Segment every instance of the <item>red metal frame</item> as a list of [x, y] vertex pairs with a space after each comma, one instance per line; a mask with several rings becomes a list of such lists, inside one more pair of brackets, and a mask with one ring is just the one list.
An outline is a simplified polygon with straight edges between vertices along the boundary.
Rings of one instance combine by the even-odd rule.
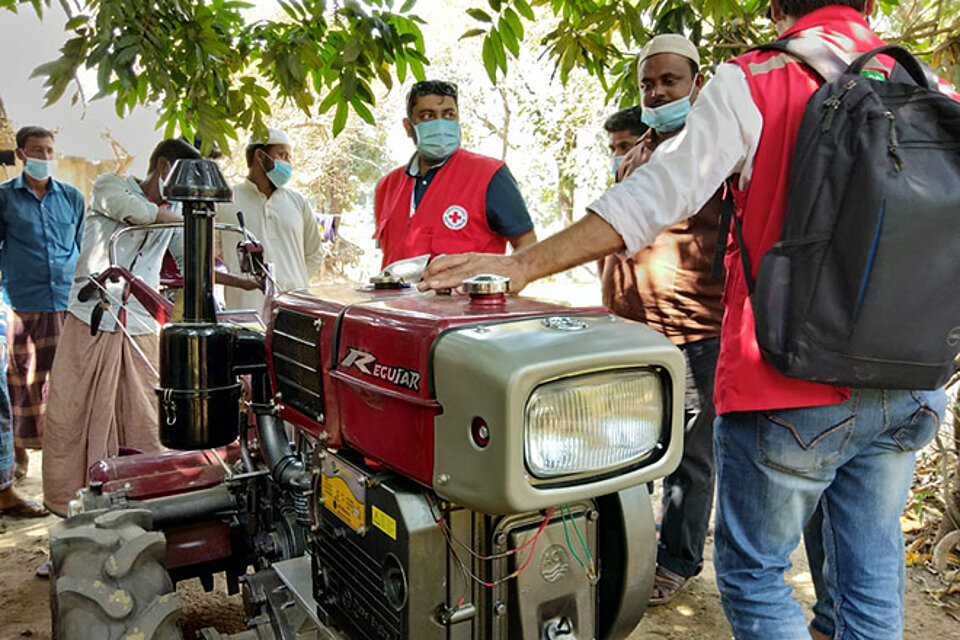
[[[317, 317], [321, 322], [323, 392], [326, 410], [323, 422], [304, 415], [279, 401], [280, 417], [317, 436], [325, 433], [330, 447], [348, 446], [389, 468], [428, 486], [432, 484], [434, 461], [434, 419], [443, 409], [434, 399], [430, 381], [431, 348], [445, 330], [484, 322], [556, 315], [607, 313], [603, 308], [571, 308], [554, 303], [515, 297], [489, 297], [473, 299], [465, 295], [440, 296], [408, 290], [375, 291], [344, 287], [325, 287], [286, 294], [274, 301], [274, 306]], [[384, 381], [383, 368], [399, 368], [420, 374], [420, 384], [415, 390]], [[359, 350], [375, 358], [362, 367], [340, 365], [352, 350]], [[270, 348], [268, 331], [268, 361], [272, 385], [277, 388]], [[331, 353], [336, 338], [336, 354]]]
[[[223, 467], [216, 459], [212, 450], [193, 451], [168, 451], [122, 456], [99, 461], [90, 467], [89, 474], [91, 481], [104, 483], [102, 488], [105, 493], [121, 490], [129, 485], [127, 497], [132, 500], [140, 500], [188, 492], [217, 485], [222, 481], [224, 474]], [[235, 443], [216, 450], [227, 465], [232, 465], [239, 457], [239, 446]]]

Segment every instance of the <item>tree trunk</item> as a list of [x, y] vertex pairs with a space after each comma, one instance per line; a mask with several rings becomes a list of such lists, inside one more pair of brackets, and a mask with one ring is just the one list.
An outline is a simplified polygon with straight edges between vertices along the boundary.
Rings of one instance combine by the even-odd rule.
[[558, 190], [558, 208], [565, 227], [573, 224], [574, 220], [574, 201], [575, 181], [574, 177], [567, 174], [561, 170], [559, 173]]
[[952, 437], [944, 458], [943, 499], [946, 507], [936, 536], [935, 543], [942, 541], [946, 536], [952, 532], [960, 530], [960, 386], [958, 386], [956, 394], [948, 406], [948, 411], [952, 411]]

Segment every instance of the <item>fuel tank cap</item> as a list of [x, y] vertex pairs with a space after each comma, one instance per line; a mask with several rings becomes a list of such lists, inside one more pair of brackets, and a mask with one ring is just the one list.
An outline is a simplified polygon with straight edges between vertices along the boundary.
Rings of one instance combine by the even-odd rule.
[[487, 295], [504, 294], [508, 292], [510, 279], [505, 277], [493, 274], [480, 274], [463, 281], [463, 287], [464, 291], [472, 296], [477, 295]]
[[370, 282], [376, 290], [385, 289], [399, 289], [404, 288], [405, 284], [407, 286], [402, 277], [391, 274], [386, 274], [382, 273], [370, 278]]

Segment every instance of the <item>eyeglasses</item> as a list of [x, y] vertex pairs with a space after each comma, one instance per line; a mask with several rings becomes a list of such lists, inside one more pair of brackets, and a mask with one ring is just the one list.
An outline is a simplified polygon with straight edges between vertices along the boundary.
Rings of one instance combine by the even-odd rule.
[[450, 96], [456, 98], [458, 97], [458, 88], [456, 84], [450, 82], [442, 81], [429, 80], [427, 81], [421, 81], [414, 84], [411, 89], [411, 93], [417, 95], [433, 95]]

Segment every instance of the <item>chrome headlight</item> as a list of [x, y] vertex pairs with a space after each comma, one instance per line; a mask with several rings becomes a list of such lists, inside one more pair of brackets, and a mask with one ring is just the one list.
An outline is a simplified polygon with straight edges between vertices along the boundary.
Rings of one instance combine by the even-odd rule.
[[649, 369], [627, 369], [577, 376], [543, 384], [534, 390], [527, 403], [525, 417], [525, 459], [529, 471], [538, 478], [549, 478], [584, 473], [600, 473], [637, 462], [649, 454], [661, 439], [664, 420], [664, 399], [660, 376]]

